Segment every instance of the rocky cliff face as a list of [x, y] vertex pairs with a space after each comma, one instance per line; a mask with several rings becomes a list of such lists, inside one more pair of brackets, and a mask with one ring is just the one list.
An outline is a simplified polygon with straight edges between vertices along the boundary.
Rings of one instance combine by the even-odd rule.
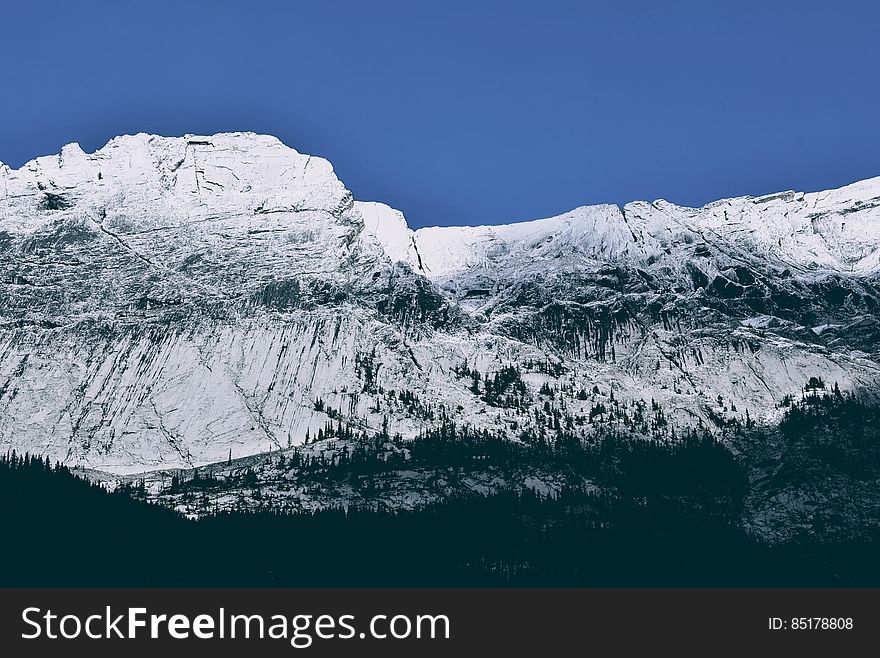
[[[330, 421], [374, 433], [386, 423], [405, 438], [434, 423], [439, 416], [516, 435], [549, 400], [579, 418], [608, 398], [657, 401], [675, 423], [717, 423], [730, 419], [773, 420], [779, 398], [798, 393], [812, 375], [846, 389], [875, 390], [880, 377], [877, 312], [880, 259], [880, 178], [828, 192], [723, 200], [695, 210], [661, 202], [579, 208], [560, 217], [504, 226], [409, 229], [402, 214], [381, 204], [356, 202], [323, 159], [297, 153], [272, 137], [238, 133], [177, 138], [142, 135], [119, 137], [92, 155], [74, 145], [13, 170], [1, 164], [0, 297], [0, 449], [30, 450], [73, 464], [121, 473], [205, 464], [299, 444]], [[487, 395], [478, 383], [512, 365], [522, 374], [515, 401]]]

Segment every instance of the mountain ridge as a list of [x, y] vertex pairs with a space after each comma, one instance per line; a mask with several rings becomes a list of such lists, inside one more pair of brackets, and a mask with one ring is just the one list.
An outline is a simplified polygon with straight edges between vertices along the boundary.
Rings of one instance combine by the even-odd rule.
[[[683, 206], [659, 198], [653, 201], [633, 200], [623, 205], [608, 203], [581, 205], [559, 215], [513, 222], [462, 226], [426, 226], [411, 230], [401, 212], [379, 201], [359, 201], [360, 206], [383, 206], [386, 210], [374, 211], [374, 218], [384, 218], [398, 213], [404, 225], [391, 221], [392, 227], [386, 227], [384, 219], [371, 231], [406, 232], [416, 243], [434, 233], [476, 233], [483, 232], [506, 233], [562, 223], [571, 218], [586, 218], [603, 211], [627, 224], [628, 216], [643, 219], [646, 210], [651, 209], [690, 216], [710, 213], [712, 219], [717, 221], [717, 214], [712, 211], [734, 208], [741, 212], [746, 204], [759, 205], [782, 201], [797, 201], [813, 212], [808, 214], [809, 220], [816, 220], [836, 209], [845, 214], [862, 214], [880, 205], [880, 176], [863, 179], [837, 188], [812, 192], [782, 191], [757, 196], [749, 195], [722, 198], [697, 207]], [[10, 196], [8, 181], [10, 175], [47, 168], [56, 163], [58, 173], [65, 169], [64, 162], [82, 165], [87, 162], [95, 163], [107, 157], [106, 152], [118, 148], [138, 152], [145, 145], [157, 140], [166, 144], [213, 147], [213, 141], [221, 141], [240, 149], [239, 141], [259, 148], [255, 152], [263, 157], [279, 146], [294, 155], [307, 158], [307, 167], [314, 162], [326, 176], [334, 176], [332, 164], [319, 156], [305, 156], [273, 136], [249, 132], [228, 132], [211, 135], [186, 134], [180, 137], [168, 137], [144, 133], [117, 136], [92, 154], [85, 153], [75, 141], [65, 145], [58, 154], [37, 157], [14, 169], [0, 161], [0, 171], [4, 172], [6, 199]], [[197, 163], [186, 163], [185, 158], [175, 166], [193, 167], [196, 189], [199, 184]], [[880, 246], [880, 230], [875, 229], [870, 237], [875, 252]], [[863, 266], [874, 268], [880, 267], [880, 258], [871, 253], [872, 258]], [[276, 212], [281, 210], [270, 205], [264, 212]], [[855, 268], [836, 267], [841, 270], [854, 272]], [[816, 262], [829, 267], [834, 262]], [[387, 236], [399, 243], [398, 236]]]
[[[557, 217], [497, 226], [408, 228], [404, 214], [380, 203], [356, 201], [325, 159], [302, 154], [271, 137], [242, 132], [170, 138], [141, 134], [114, 139], [91, 155], [73, 144], [14, 169], [0, 165], [4, 188], [0, 260], [0, 449], [29, 450], [74, 465], [122, 473], [205, 464], [295, 446], [330, 422], [377, 434], [389, 422], [394, 432], [409, 438], [445, 419], [516, 436], [548, 408], [569, 415], [587, 436], [595, 409], [613, 400], [662, 404], [672, 422], [685, 424], [774, 419], [779, 399], [799, 392], [816, 374], [846, 390], [874, 390], [880, 379], [877, 312], [880, 232], [880, 177], [825, 192], [736, 197], [693, 209], [661, 201], [580, 207]], [[487, 378], [514, 372], [516, 395], [487, 390]]]

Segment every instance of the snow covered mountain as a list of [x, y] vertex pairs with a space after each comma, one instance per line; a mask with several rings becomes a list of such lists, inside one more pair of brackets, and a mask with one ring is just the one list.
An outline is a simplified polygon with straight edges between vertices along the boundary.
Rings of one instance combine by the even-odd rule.
[[[296, 152], [272, 137], [243, 133], [175, 138], [140, 135], [119, 137], [91, 155], [70, 144], [59, 155], [38, 158], [15, 170], [0, 164], [3, 198], [0, 231], [0, 449], [36, 452], [77, 465], [118, 473], [200, 465], [298, 445], [330, 421], [373, 433], [384, 427], [407, 438], [445, 418], [518, 436], [550, 402], [589, 427], [589, 415], [603, 400], [656, 401], [675, 424], [722, 423], [727, 419], [773, 420], [780, 398], [799, 393], [812, 376], [845, 389], [876, 390], [880, 379], [877, 308], [880, 297], [880, 177], [830, 191], [726, 199], [694, 210], [662, 201], [582, 207], [555, 218], [498, 226], [409, 229], [402, 214], [380, 203], [355, 201], [325, 160]], [[512, 366], [516, 372], [490, 392], [485, 382]]]

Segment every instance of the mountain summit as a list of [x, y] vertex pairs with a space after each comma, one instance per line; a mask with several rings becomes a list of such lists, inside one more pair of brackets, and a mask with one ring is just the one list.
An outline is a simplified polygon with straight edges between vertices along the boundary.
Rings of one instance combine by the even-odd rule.
[[407, 438], [443, 419], [508, 433], [512, 440], [546, 409], [563, 410], [586, 435], [595, 414], [614, 400], [661, 406], [671, 423], [714, 425], [737, 419], [772, 420], [782, 397], [801, 394], [807, 381], [854, 390], [874, 390], [880, 379], [877, 311], [880, 264], [880, 177], [826, 192], [740, 197], [690, 209], [662, 201], [581, 207], [559, 217], [499, 226], [409, 229], [401, 213], [380, 203], [355, 201], [326, 160], [298, 153], [275, 138], [248, 132], [174, 138], [140, 135], [117, 137], [91, 155], [73, 144], [14, 170], [0, 164], [4, 196], [0, 246], [0, 450], [30, 451], [77, 465], [124, 473], [156, 468], [195, 466], [299, 444], [330, 422], [369, 432], [391, 431]]

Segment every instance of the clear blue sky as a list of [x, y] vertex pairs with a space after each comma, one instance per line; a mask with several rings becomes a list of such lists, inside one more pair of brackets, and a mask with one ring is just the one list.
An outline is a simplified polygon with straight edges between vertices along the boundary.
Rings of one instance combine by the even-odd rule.
[[294, 0], [282, 2], [166, 1], [62, 2], [4, 2], [0, 18], [0, 160], [15, 166], [76, 140], [89, 152], [117, 134], [145, 131], [171, 135], [238, 130], [272, 133], [300, 151], [327, 157], [358, 199], [381, 200], [404, 210], [411, 225], [487, 223], [551, 216], [582, 204], [663, 198], [694, 206], [720, 197], [791, 189], [820, 190], [880, 174], [880, 4], [871, 1], [729, 2], [586, 1], [526, 2], [379, 0]]

